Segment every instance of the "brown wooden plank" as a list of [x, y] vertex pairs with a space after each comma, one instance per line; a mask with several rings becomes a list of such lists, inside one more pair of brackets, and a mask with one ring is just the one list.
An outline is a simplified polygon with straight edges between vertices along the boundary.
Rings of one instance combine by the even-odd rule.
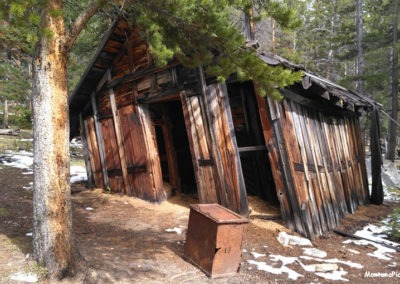
[[104, 187], [106, 187], [109, 185], [106, 165], [105, 158], [105, 151], [104, 142], [102, 134], [101, 127], [99, 121], [99, 113], [98, 113], [96, 100], [95, 93], [91, 93], [91, 102], [94, 118], [93, 116], [94, 121], [97, 144], [102, 170], [104, 182]]
[[290, 105], [293, 124], [298, 140], [299, 144], [299, 148], [302, 156], [303, 163], [305, 171], [305, 177], [307, 182], [308, 188], [308, 196], [310, 200], [310, 209], [313, 219], [313, 224], [314, 230], [316, 234], [321, 235], [327, 229], [326, 226], [323, 209], [321, 205], [322, 202], [320, 196], [318, 188], [315, 187], [316, 183], [312, 183], [312, 179], [317, 177], [309, 171], [309, 165], [314, 166], [316, 172], [318, 172], [318, 165], [315, 160], [312, 154], [311, 146], [313, 146], [314, 142], [310, 140], [309, 133], [305, 125], [304, 121], [306, 118], [306, 113], [301, 106], [297, 104], [292, 101], [288, 101], [288, 107]]
[[[120, 166], [122, 170], [123, 181], [124, 183], [123, 189], [124, 193], [128, 193], [129, 191], [129, 185], [128, 178], [127, 165], [124, 145], [123, 144], [123, 140], [121, 132], [121, 126], [116, 103], [115, 96], [114, 92], [112, 88], [109, 89], [110, 102], [113, 116], [113, 120], [116, 140], [117, 144], [119, 158], [120, 162]], [[110, 72], [108, 76], [108, 77], [109, 81], [111, 78]]]
[[[290, 163], [289, 159], [290, 153], [286, 145], [287, 136], [286, 138], [284, 135], [283, 125], [280, 119], [283, 119], [281, 115], [281, 105], [277, 102], [267, 98], [268, 106], [268, 110], [270, 111], [271, 119], [274, 135], [277, 145], [277, 149], [279, 149], [279, 162], [284, 183], [287, 189], [286, 192], [286, 196], [289, 202], [291, 210], [293, 211], [293, 224], [296, 230], [301, 234], [306, 235], [306, 230], [304, 226], [304, 220], [300, 210], [301, 204], [297, 194], [293, 176], [293, 172]], [[293, 162], [292, 165], [293, 168]]]
[[260, 96], [256, 94], [256, 99], [257, 101], [261, 124], [263, 131], [264, 138], [268, 149], [268, 156], [270, 161], [271, 169], [272, 174], [274, 179], [276, 191], [277, 196], [280, 203], [280, 207], [281, 215], [283, 220], [289, 228], [294, 229], [295, 225], [294, 215], [289, 199], [286, 185], [283, 179], [281, 168], [279, 164], [279, 160], [281, 157], [279, 153], [276, 140], [274, 136], [273, 129], [271, 124], [271, 120], [268, 114], [266, 101], [265, 98]]
[[167, 197], [166, 193], [163, 190], [163, 182], [161, 168], [157, 146], [156, 138], [149, 111], [147, 105], [138, 105], [136, 110], [137, 112], [142, 130], [143, 139], [145, 148], [140, 151], [145, 151], [146, 155], [146, 162], [147, 172], [148, 176], [151, 180], [152, 185], [151, 188], [144, 188], [143, 193], [146, 200], [156, 201], [159, 202], [166, 199]]
[[83, 154], [85, 162], [85, 166], [87, 174], [87, 178], [88, 186], [89, 188], [93, 188], [93, 174], [91, 166], [91, 158], [90, 156], [88, 143], [87, 130], [81, 113], [80, 112], [79, 116], [80, 130], [80, 134], [83, 146]]
[[208, 118], [210, 131], [213, 143], [213, 150], [218, 173], [221, 181], [221, 195], [225, 195], [227, 199], [225, 206], [230, 209], [243, 215], [248, 215], [248, 206], [247, 195], [240, 160], [232, 119], [227, 90], [225, 84], [215, 84], [207, 87], [206, 98], [206, 113]]
[[307, 121], [307, 126], [308, 132], [313, 141], [312, 146], [315, 157], [316, 168], [319, 175], [317, 175], [320, 185], [320, 194], [324, 205], [325, 217], [327, 225], [330, 230], [337, 226], [339, 218], [339, 209], [337, 203], [335, 184], [332, 181], [333, 177], [327, 165], [332, 163], [330, 154], [326, 147], [327, 143], [323, 133], [322, 121], [319, 116], [319, 113], [312, 110], [307, 110], [308, 116], [306, 113]]
[[105, 188], [101, 161], [100, 160], [100, 156], [97, 141], [95, 130], [94, 122], [94, 118], [92, 117], [88, 117], [84, 122], [87, 134], [88, 142], [88, 148], [91, 159], [90, 161], [94, 179], [94, 186], [101, 188]]
[[215, 169], [213, 165], [207, 166], [201, 166], [199, 160], [214, 160], [211, 153], [206, 134], [206, 126], [204, 122], [200, 100], [198, 96], [187, 97], [185, 92], [181, 92], [181, 100], [185, 122], [191, 153], [195, 175], [199, 200], [200, 203], [221, 203], [217, 193], [218, 182]]

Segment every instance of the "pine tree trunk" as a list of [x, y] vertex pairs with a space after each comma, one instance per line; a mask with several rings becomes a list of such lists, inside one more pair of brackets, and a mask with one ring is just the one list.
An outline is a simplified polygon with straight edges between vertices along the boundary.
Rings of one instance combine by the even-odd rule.
[[53, 16], [51, 11], [62, 10], [62, 0], [49, 1], [46, 8], [42, 10], [42, 28], [52, 33], [41, 37], [39, 43], [35, 65], [33, 104], [34, 142], [34, 184], [33, 207], [33, 247], [35, 260], [46, 266], [52, 279], [60, 279], [69, 271], [72, 265], [72, 222], [71, 201], [69, 179], [69, 149], [68, 145], [69, 135], [66, 75], [67, 58], [64, 45], [65, 33], [63, 16]]
[[361, 0], [357, 0], [356, 6], [357, 4], [356, 13], [357, 13], [356, 18], [357, 40], [357, 67], [358, 87], [358, 91], [360, 95], [364, 95], [364, 78], [363, 80], [364, 72], [364, 58], [363, 37], [363, 9], [362, 11], [363, 1]]
[[8, 129], [9, 125], [8, 124], [8, 100], [6, 99], [4, 99], [3, 114], [3, 123], [2, 128], [4, 129]]
[[394, 120], [389, 120], [389, 133], [388, 150], [386, 154], [386, 158], [392, 161], [394, 161], [396, 155], [397, 135], [397, 127], [396, 123], [398, 120], [398, 66], [398, 49], [397, 45], [398, 37], [398, 0], [394, 0], [393, 18], [393, 22], [392, 26], [393, 34], [392, 60], [391, 65], [392, 65], [391, 76], [391, 106], [392, 104], [391, 118]]

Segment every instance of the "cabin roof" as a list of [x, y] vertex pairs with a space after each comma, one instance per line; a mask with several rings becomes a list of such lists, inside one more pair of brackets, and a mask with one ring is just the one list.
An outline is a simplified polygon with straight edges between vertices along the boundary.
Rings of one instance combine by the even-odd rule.
[[[129, 25], [125, 20], [117, 19], [112, 24], [110, 28], [106, 33], [93, 58], [86, 69], [75, 89], [68, 97], [71, 119], [76, 118], [77, 114], [87, 105], [90, 100], [91, 93], [95, 90], [97, 85], [104, 75], [109, 67], [113, 64], [113, 60], [124, 46], [131, 31]], [[259, 53], [259, 57], [267, 64], [274, 66], [280, 66], [297, 71], [301, 70], [304, 74], [301, 86], [303, 94], [311, 91], [312, 87], [314, 91], [314, 96], [309, 97], [310, 101], [314, 99], [316, 94], [331, 104], [353, 111], [360, 109], [369, 109], [376, 102], [364, 96], [360, 95], [319, 76], [314, 74], [302, 67], [276, 55], [272, 55], [263, 53]]]

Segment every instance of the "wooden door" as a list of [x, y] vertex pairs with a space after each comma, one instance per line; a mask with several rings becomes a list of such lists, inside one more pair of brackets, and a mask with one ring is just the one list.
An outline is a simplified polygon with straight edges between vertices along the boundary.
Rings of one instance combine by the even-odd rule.
[[190, 96], [182, 95], [182, 101], [184, 116], [190, 144], [198, 189], [199, 198], [201, 203], [207, 203], [216, 202], [230, 209], [243, 215], [248, 215], [248, 203], [245, 186], [235, 134], [232, 119], [227, 90], [225, 84], [215, 84], [207, 87], [203, 103], [200, 96]]
[[184, 117], [191, 153], [198, 194], [200, 203], [220, 203], [220, 200], [217, 194], [218, 180], [215, 171], [215, 163], [213, 157], [209, 139], [207, 137], [207, 124], [204, 115], [201, 101], [199, 96], [187, 96], [184, 91], [181, 95], [182, 105]]

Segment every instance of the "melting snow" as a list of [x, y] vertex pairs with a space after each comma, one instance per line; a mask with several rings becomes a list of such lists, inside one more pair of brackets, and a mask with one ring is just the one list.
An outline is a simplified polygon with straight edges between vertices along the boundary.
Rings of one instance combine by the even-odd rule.
[[391, 260], [393, 256], [389, 254], [394, 252], [395, 254], [396, 250], [389, 248], [371, 241], [363, 240], [348, 240], [343, 242], [346, 244], [353, 243], [357, 245], [363, 246], [367, 246], [369, 245], [374, 246], [377, 250], [372, 253], [368, 253], [368, 255], [377, 258], [384, 260]]
[[263, 254], [255, 252], [251, 252], [251, 253], [253, 256], [253, 257], [257, 259], [258, 258], [266, 256], [266, 254]]
[[278, 241], [284, 246], [298, 245], [299, 246], [312, 246], [312, 243], [308, 239], [296, 236], [294, 236], [290, 235], [285, 232], [280, 232], [277, 238]]
[[38, 277], [36, 274], [32, 273], [31, 273], [17, 272], [19, 273], [15, 273], [9, 276], [10, 279], [16, 281], [32, 283], [36, 283], [38, 281]]
[[297, 261], [299, 259], [296, 257], [287, 257], [279, 255], [270, 255], [271, 261], [276, 262], [281, 261], [283, 265], [291, 264]]
[[396, 253], [396, 250], [385, 246], [385, 245], [389, 245], [395, 247], [400, 247], [400, 244], [384, 239], [388, 236], [382, 233], [389, 229], [385, 226], [378, 226], [370, 224], [353, 234], [359, 237], [367, 239], [365, 240], [347, 240], [342, 243], [346, 244], [353, 243], [357, 245], [366, 246], [370, 245], [375, 247], [377, 249], [372, 253], [368, 253], [368, 255], [377, 258], [384, 260], [389, 260], [393, 257], [390, 253]]
[[349, 281], [348, 279], [341, 277], [347, 274], [347, 272], [343, 270], [339, 270], [341, 271], [326, 272], [328, 273], [319, 272], [315, 273], [317, 275], [323, 278], [330, 280], [334, 280]]
[[90, 211], [94, 210], [94, 208], [90, 207], [86, 207], [85, 210]]
[[303, 248], [303, 254], [314, 257], [321, 258], [325, 258], [327, 255], [328, 254], [324, 251], [314, 248]]
[[312, 260], [320, 262], [329, 263], [334, 263], [343, 264], [353, 268], [357, 268], [359, 269], [363, 268], [363, 264], [362, 266], [361, 264], [349, 261], [343, 261], [336, 258], [332, 259], [325, 259], [317, 258], [306, 256], [300, 256], [300, 258], [307, 260]]
[[86, 181], [87, 179], [87, 175], [86, 170], [84, 167], [78, 166], [71, 166], [70, 169], [70, 176], [71, 174], [70, 182], [73, 183], [79, 182], [82, 181]]
[[352, 249], [348, 249], [349, 252], [356, 254], [360, 254], [360, 252], [356, 250]]
[[182, 227], [175, 227], [173, 228], [165, 229], [166, 232], [174, 232], [178, 234], [182, 234], [184, 228]]
[[81, 140], [76, 138], [73, 138], [70, 143], [70, 146], [79, 148], [83, 148], [83, 146]]
[[33, 161], [33, 154], [30, 152], [24, 151], [20, 151], [17, 153], [10, 151], [6, 151], [6, 155], [1, 155], [5, 158], [1, 162], [1, 164], [12, 167], [14, 167], [22, 169], [29, 169], [32, 167]]
[[304, 276], [287, 267], [283, 265], [279, 268], [275, 268], [269, 265], [268, 265], [264, 262], [259, 262], [252, 260], [247, 260], [248, 263], [251, 264], [255, 265], [259, 271], [260, 270], [265, 271], [274, 274], [278, 274], [287, 273], [289, 279], [296, 280], [300, 277], [302, 277]]

